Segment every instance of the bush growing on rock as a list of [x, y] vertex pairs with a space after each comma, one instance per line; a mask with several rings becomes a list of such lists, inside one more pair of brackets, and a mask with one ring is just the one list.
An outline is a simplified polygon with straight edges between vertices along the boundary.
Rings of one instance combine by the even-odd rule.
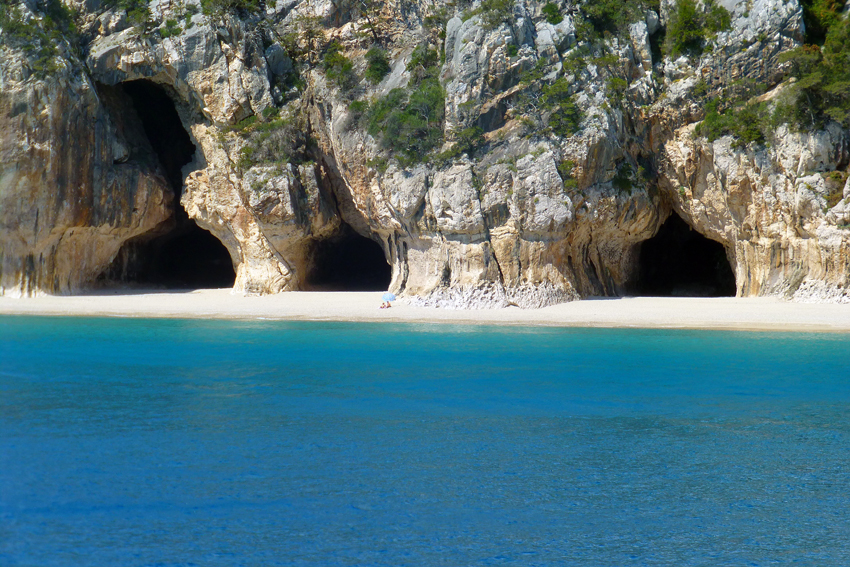
[[160, 31], [160, 34], [163, 39], [176, 36], [180, 34], [182, 30], [178, 23], [176, 19], [167, 19], [164, 26]]
[[415, 163], [423, 160], [442, 140], [442, 124], [444, 117], [444, 91], [439, 82], [434, 77], [423, 81], [410, 92], [403, 89], [394, 89], [386, 96], [376, 101], [370, 108], [366, 116], [368, 133], [379, 140], [382, 148], [395, 150], [397, 159], [402, 163]]
[[[629, 24], [642, 19], [647, 9], [659, 10], [658, 2], [654, 0], [647, 1], [639, 0], [630, 1], [616, 0], [590, 0], [581, 6], [584, 16], [596, 33], [601, 34], [607, 32], [616, 35], [627, 30]], [[580, 21], [578, 27], [583, 27]]]
[[822, 128], [829, 119], [834, 120], [846, 127], [850, 127], [850, 20], [840, 20], [828, 30], [823, 47], [808, 45], [795, 49], [780, 56], [780, 60], [790, 64], [790, 74], [798, 80], [787, 87], [778, 109], [778, 115], [801, 129]]
[[[282, 114], [279, 109], [271, 107], [264, 110], [261, 121], [255, 114], [232, 126], [223, 129], [220, 140], [224, 144], [235, 139], [240, 141], [236, 164], [238, 168], [244, 171], [254, 166], [263, 165], [291, 163], [298, 164], [307, 160], [310, 141], [306, 136], [303, 121], [298, 114], [290, 111]], [[232, 134], [236, 136], [228, 138], [226, 134]]]
[[766, 103], [745, 103], [737, 107], [732, 106], [723, 111], [719, 109], [719, 100], [714, 100], [706, 103], [706, 115], [704, 119], [695, 129], [695, 134], [704, 137], [711, 142], [725, 135], [731, 135], [736, 139], [732, 147], [740, 147], [752, 143], [765, 143], [766, 135], [772, 128], [770, 112]]
[[561, 137], [570, 137], [580, 129], [580, 125], [583, 118], [583, 114], [574, 97], [571, 93], [571, 86], [566, 77], [561, 77], [552, 84], [543, 88], [541, 100], [543, 109], [552, 111], [547, 124], [555, 134]]
[[436, 67], [439, 57], [437, 50], [425, 44], [421, 44], [415, 48], [411, 55], [410, 59], [406, 66], [406, 70], [412, 74], [414, 81], [421, 81], [426, 75], [434, 75], [438, 70]]
[[367, 52], [365, 57], [367, 62], [367, 66], [365, 74], [366, 78], [373, 84], [379, 83], [391, 70], [389, 59], [385, 50], [375, 45]]
[[576, 163], [570, 159], [557, 164], [558, 171], [562, 179], [564, 188], [568, 190], [574, 190], [578, 187], [578, 183], [574, 173]]
[[670, 19], [665, 39], [665, 49], [672, 59], [684, 54], [700, 55], [705, 47], [705, 43], [721, 31], [727, 30], [731, 25], [731, 14], [722, 6], [716, 4], [714, 0], [705, 0], [702, 10], [694, 0], [679, 0], [670, 15]]
[[513, 12], [514, 0], [482, 0], [480, 7], [475, 10], [467, 12], [463, 14], [463, 19], [466, 20], [479, 14], [482, 28], [489, 31], [497, 28], [504, 23], [510, 23], [513, 17]]
[[438, 79], [439, 67], [437, 50], [424, 44], [417, 47], [412, 53], [406, 68], [412, 75], [407, 89], [395, 88], [385, 96], [373, 102], [363, 116], [368, 133], [377, 139], [382, 149], [393, 149], [395, 159], [404, 166], [426, 160], [430, 152], [442, 142], [445, 99], [445, 93]]
[[75, 49], [78, 45], [77, 29], [75, 22], [75, 13], [63, 5], [60, 0], [45, 0], [38, 5], [40, 13], [37, 17], [28, 19], [20, 10], [19, 6], [10, 0], [0, 0], [0, 28], [11, 42], [21, 47], [26, 55], [28, 66], [38, 78], [44, 78], [60, 68], [59, 56], [63, 42], [67, 41], [69, 46]]
[[616, 173], [611, 182], [613, 187], [621, 194], [631, 194], [633, 187], [633, 179], [634, 173], [631, 165], [627, 162], [622, 162], [617, 168]]
[[323, 68], [328, 79], [336, 83], [339, 88], [344, 91], [348, 90], [354, 86], [357, 78], [353, 71], [353, 64], [350, 59], [342, 53], [342, 46], [336, 42], [332, 42], [328, 47], [322, 61]]
[[546, 3], [541, 10], [547, 22], [553, 25], [560, 24], [563, 20], [563, 16], [560, 11], [560, 10], [556, 4], [552, 2]]
[[[267, 6], [275, 6], [275, 0], [201, 0], [201, 7], [203, 14], [212, 17], [220, 17], [227, 13], [242, 13], [251, 14], [264, 12]], [[139, 0], [128, 0], [130, 1], [137, 1]]]
[[465, 154], [471, 154], [480, 146], [484, 143], [483, 130], [477, 126], [471, 126], [460, 131], [455, 137], [455, 141], [451, 148], [438, 154], [435, 158], [437, 162], [446, 162]]
[[824, 43], [829, 30], [841, 22], [841, 15], [845, 4], [845, 0], [801, 0], [805, 24], [806, 38], [806, 43], [820, 45]]

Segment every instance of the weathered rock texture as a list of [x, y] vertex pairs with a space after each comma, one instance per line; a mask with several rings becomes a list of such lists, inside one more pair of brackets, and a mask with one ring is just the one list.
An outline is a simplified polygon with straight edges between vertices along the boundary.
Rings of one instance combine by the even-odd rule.
[[[392, 270], [391, 290], [421, 303], [450, 307], [539, 306], [596, 295], [634, 293], [642, 245], [674, 211], [702, 235], [723, 244], [735, 276], [738, 295], [775, 295], [806, 301], [850, 301], [850, 181], [842, 188], [850, 158], [850, 133], [834, 124], [821, 131], [798, 133], [780, 127], [772, 144], [736, 147], [728, 136], [710, 143], [692, 134], [704, 111], [693, 91], [698, 84], [715, 92], [743, 78], [781, 88], [780, 54], [802, 43], [802, 10], [797, 0], [724, 1], [733, 16], [731, 30], [718, 34], [712, 51], [697, 59], [653, 59], [652, 33], [665, 24], [671, 1], [632, 24], [624, 37], [607, 40], [613, 60], [577, 59], [583, 47], [570, 15], [554, 26], [541, 17], [542, 1], [519, 0], [509, 24], [486, 30], [479, 16], [448, 18], [440, 38], [421, 24], [440, 4], [389, 1], [373, 16], [391, 59], [392, 70], [377, 86], [362, 80], [346, 93], [325, 77], [315, 47], [338, 40], [361, 77], [372, 32], [364, 18], [352, 21], [332, 3], [294, 1], [260, 15], [210, 19], [198, 13], [179, 35], [163, 39], [157, 30], [143, 38], [121, 12], [80, 3], [85, 42], [82, 59], [65, 49], [60, 72], [43, 79], [31, 74], [18, 46], [0, 41], [0, 294], [74, 293], [94, 284], [126, 241], [157, 229], [173, 214], [172, 192], [132, 110], [103, 94], [122, 82], [144, 79], [166, 86], [198, 151], [185, 169], [181, 203], [190, 217], [225, 243], [236, 269], [235, 291], [270, 293], [307, 288], [316, 243], [338, 234], [343, 223], [379, 243]], [[414, 47], [429, 40], [445, 50], [439, 79], [445, 90], [445, 147], [466, 127], [480, 126], [485, 141], [457, 157], [403, 167], [366, 131], [350, 108], [352, 99], [373, 100], [412, 81], [406, 66]], [[244, 142], [229, 126], [280, 110], [297, 116], [310, 159], [249, 164], [238, 161]], [[522, 103], [540, 94], [540, 83], [567, 75], [584, 118], [574, 135], [559, 136], [544, 128], [550, 111]], [[300, 38], [302, 83], [296, 89], [284, 80], [294, 67], [282, 44], [290, 31]], [[156, 23], [175, 17], [175, 4], [155, 0], [150, 6]], [[607, 86], [613, 75], [628, 85], [615, 102]], [[316, 39], [303, 32], [311, 17], [321, 19]], [[522, 74], [539, 68], [541, 77], [530, 84]]]

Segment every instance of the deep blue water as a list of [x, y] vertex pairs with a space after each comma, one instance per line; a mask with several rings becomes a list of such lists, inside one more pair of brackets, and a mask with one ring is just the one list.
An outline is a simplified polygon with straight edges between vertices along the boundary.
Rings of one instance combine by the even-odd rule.
[[464, 565], [850, 565], [850, 336], [693, 331], [515, 328], [414, 325], [1, 317], [0, 322], [0, 565], [7, 566]]

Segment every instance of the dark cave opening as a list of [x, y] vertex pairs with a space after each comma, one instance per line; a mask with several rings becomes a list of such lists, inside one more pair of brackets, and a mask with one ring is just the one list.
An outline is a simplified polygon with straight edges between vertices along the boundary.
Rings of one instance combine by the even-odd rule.
[[711, 240], [694, 230], [674, 212], [662, 225], [656, 235], [640, 244], [638, 280], [635, 289], [638, 295], [649, 296], [676, 296], [709, 297], [732, 296], [736, 294], [735, 277], [722, 244]]
[[107, 281], [176, 289], [232, 287], [235, 281], [235, 273], [230, 255], [225, 246], [214, 235], [198, 226], [187, 214], [180, 203], [184, 180], [182, 169], [194, 159], [196, 148], [183, 125], [174, 103], [165, 88], [151, 81], [142, 79], [119, 84], [116, 89], [129, 99], [143, 129], [145, 135], [174, 194], [172, 218], [154, 233], [145, 234], [124, 244], [118, 255], [101, 279]]
[[391, 281], [392, 273], [381, 246], [374, 241], [359, 234], [344, 222], [340, 231], [332, 237], [318, 241], [313, 245], [309, 261], [310, 267], [305, 281], [307, 289], [327, 291], [386, 291]]
[[139, 119], [152, 149], [156, 154], [168, 181], [172, 188], [178, 201], [182, 193], [183, 181], [182, 168], [192, 161], [196, 148], [184, 127], [174, 104], [164, 87], [148, 80], [136, 80], [119, 84], [119, 88], [128, 96]]

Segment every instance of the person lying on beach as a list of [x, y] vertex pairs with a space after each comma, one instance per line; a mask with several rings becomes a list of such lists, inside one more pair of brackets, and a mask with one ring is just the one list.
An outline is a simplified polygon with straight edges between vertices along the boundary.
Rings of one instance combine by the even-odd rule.
[[382, 302], [381, 307], [380, 305], [380, 309], [384, 309], [386, 308], [386, 304]]

